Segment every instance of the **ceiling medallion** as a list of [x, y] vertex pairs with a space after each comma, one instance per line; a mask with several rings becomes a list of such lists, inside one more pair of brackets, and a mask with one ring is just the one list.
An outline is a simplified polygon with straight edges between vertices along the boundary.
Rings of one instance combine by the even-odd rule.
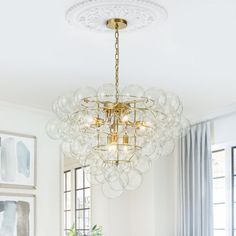
[[137, 85], [130, 85], [120, 90], [119, 81], [119, 30], [129, 27], [129, 23], [126, 19], [120, 18], [111, 18], [106, 21], [105, 25], [110, 30], [114, 30], [115, 34], [115, 84], [103, 84], [98, 90], [88, 87], [79, 89], [73, 93], [67, 94], [58, 98], [53, 105], [53, 110], [57, 118], [48, 123], [47, 128], [47, 132], [50, 137], [54, 139], [59, 139], [63, 141], [62, 149], [65, 156], [78, 159], [81, 166], [90, 166], [90, 168], [84, 168], [89, 171], [88, 175], [92, 184], [102, 184], [102, 188], [105, 196], [112, 198], [118, 197], [126, 190], [133, 190], [140, 186], [143, 174], [149, 170], [153, 159], [168, 155], [173, 151], [176, 138], [184, 134], [188, 130], [189, 124], [188, 120], [183, 117], [183, 107], [178, 96], [164, 91], [157, 88], [152, 88], [145, 90], [141, 87]]
[[167, 18], [167, 11], [155, 1], [151, 0], [81, 0], [75, 2], [71, 4], [66, 12], [66, 18], [70, 25], [79, 26], [77, 27], [83, 26], [92, 30], [103, 31], [109, 31], [109, 30], [104, 23], [108, 19], [115, 18], [126, 19], [129, 23], [129, 27], [123, 31], [132, 31], [149, 26], [153, 23], [159, 23], [163, 21]]

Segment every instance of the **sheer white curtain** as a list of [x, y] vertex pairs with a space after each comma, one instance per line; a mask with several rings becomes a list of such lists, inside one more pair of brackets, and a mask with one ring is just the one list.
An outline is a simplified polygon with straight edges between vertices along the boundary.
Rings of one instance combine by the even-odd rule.
[[211, 155], [210, 123], [206, 122], [191, 127], [190, 132], [180, 140], [180, 151], [178, 161], [178, 209], [177, 236], [212, 236], [213, 234], [212, 186], [212, 178]]

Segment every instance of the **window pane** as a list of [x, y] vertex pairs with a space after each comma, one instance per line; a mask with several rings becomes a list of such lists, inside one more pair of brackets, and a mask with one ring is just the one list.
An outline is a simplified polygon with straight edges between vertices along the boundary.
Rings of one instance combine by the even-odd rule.
[[66, 220], [67, 224], [66, 223], [67, 227], [66, 225], [67, 228], [65, 229], [70, 229], [72, 225], [71, 220], [71, 212], [69, 211], [67, 212], [66, 213], [66, 218], [67, 216]]
[[64, 191], [66, 191], [66, 173], [64, 173]]
[[226, 231], [224, 230], [214, 230], [214, 236], [226, 236]]
[[234, 183], [234, 190], [233, 188], [234, 194], [234, 202], [236, 202], [236, 177], [235, 175], [233, 179]]
[[79, 168], [81, 169], [77, 169], [76, 172], [76, 189], [80, 189], [83, 188], [83, 168]]
[[226, 198], [225, 182], [225, 178], [221, 178], [219, 179], [213, 179], [213, 202], [216, 203], [221, 203], [225, 202]]
[[66, 191], [70, 191], [71, 189], [71, 172], [70, 171], [66, 173]]
[[76, 213], [76, 229], [84, 229], [84, 219], [83, 221], [84, 217], [84, 211], [82, 210], [77, 210]]
[[66, 224], [67, 220], [66, 219], [67, 215], [65, 211], [64, 214], [64, 229], [66, 229], [67, 225]]
[[90, 189], [85, 189], [85, 200], [84, 198], [85, 202], [85, 208], [90, 208]]
[[66, 203], [65, 210], [70, 210], [71, 208], [71, 192], [67, 192], [65, 195], [66, 195]]
[[84, 168], [85, 170], [84, 169], [85, 176], [85, 180], [84, 178], [85, 182], [84, 180], [85, 184], [84, 182], [85, 186], [83, 187], [90, 187], [90, 178], [89, 171], [89, 167]]
[[[236, 229], [236, 203], [234, 203], [234, 229]], [[236, 235], [236, 234], [235, 233], [235, 235]]]
[[[234, 164], [234, 173], [236, 176], [236, 148], [233, 148], [233, 152]], [[235, 235], [236, 235], [236, 234], [235, 233]]]
[[218, 151], [212, 153], [213, 171], [213, 177], [220, 177], [225, 176], [225, 150], [222, 150]]
[[89, 229], [90, 227], [90, 210], [85, 210], [85, 219], [84, 217], [85, 221], [85, 229]]
[[84, 207], [84, 190], [77, 190], [76, 193], [77, 191], [76, 198], [76, 209], [83, 209]]
[[213, 206], [214, 216], [214, 229], [225, 229], [226, 227], [226, 209], [225, 204], [218, 204]]
[[[88, 167], [84, 168], [79, 168], [75, 170], [76, 178], [75, 176], [76, 182], [75, 187], [76, 195], [76, 199], [75, 203], [76, 209], [76, 230], [82, 234], [80, 235], [85, 235], [87, 234], [89, 229], [90, 229], [90, 213], [89, 215], [90, 209], [90, 183], [85, 174], [89, 172]], [[89, 208], [89, 210], [85, 210], [85, 208]], [[86, 226], [87, 228], [84, 227]]]
[[80, 236], [84, 236], [85, 235], [85, 231], [84, 230], [80, 230], [78, 231]]

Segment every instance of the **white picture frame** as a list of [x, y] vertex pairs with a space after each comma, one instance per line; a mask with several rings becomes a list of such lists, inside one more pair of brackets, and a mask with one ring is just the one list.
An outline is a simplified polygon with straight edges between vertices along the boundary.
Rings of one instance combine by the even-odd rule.
[[34, 136], [4, 131], [0, 131], [0, 188], [11, 188], [32, 189], [36, 189], [36, 172], [37, 150], [37, 138]]
[[36, 236], [36, 196], [28, 194], [24, 194], [0, 193], [0, 229], [1, 235], [26, 236]]

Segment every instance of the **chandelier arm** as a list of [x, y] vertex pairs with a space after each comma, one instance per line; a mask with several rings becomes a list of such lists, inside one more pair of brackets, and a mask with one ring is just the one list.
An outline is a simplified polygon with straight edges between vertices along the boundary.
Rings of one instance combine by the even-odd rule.
[[118, 103], [119, 97], [119, 29], [118, 24], [115, 29], [115, 80], [116, 96], [116, 103]]

